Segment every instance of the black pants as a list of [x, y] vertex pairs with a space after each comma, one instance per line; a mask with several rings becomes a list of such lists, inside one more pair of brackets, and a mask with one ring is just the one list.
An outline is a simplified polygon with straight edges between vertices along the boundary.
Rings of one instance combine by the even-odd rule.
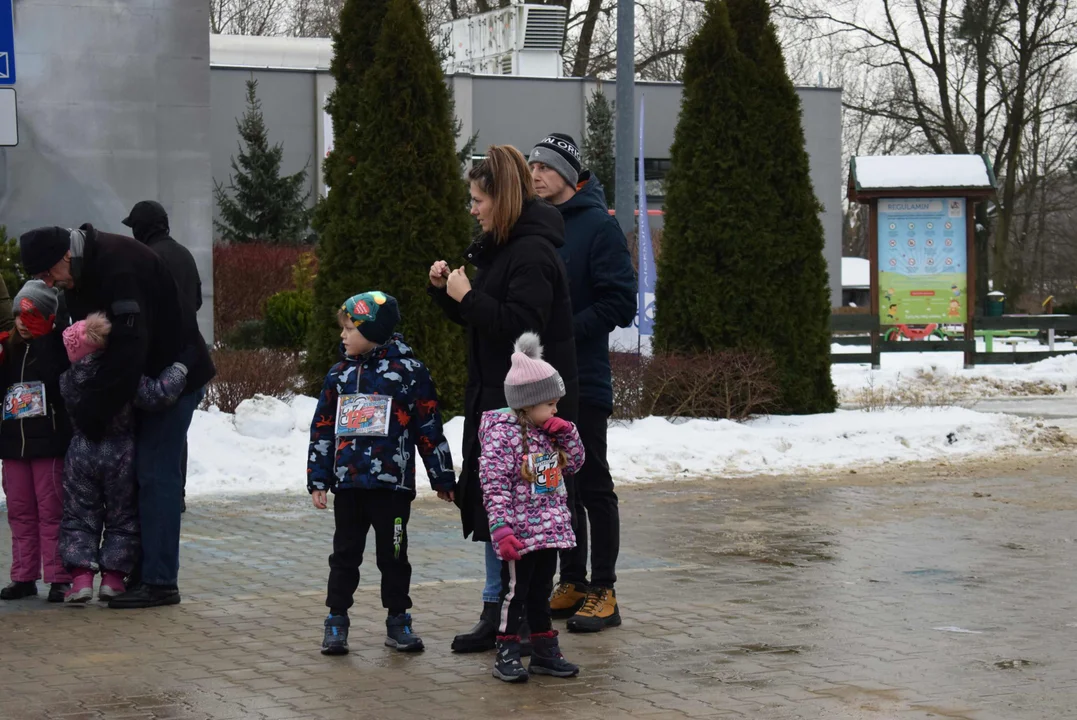
[[550, 601], [557, 564], [558, 555], [555, 549], [533, 551], [521, 557], [520, 561], [502, 561], [502, 599], [499, 635], [518, 635], [521, 623], [526, 619], [533, 634], [550, 631], [552, 627]]
[[353, 597], [360, 580], [359, 568], [362, 562], [368, 530], [373, 526], [375, 534], [377, 566], [381, 574], [381, 597], [383, 606], [392, 615], [400, 614], [412, 607], [409, 591], [411, 569], [407, 555], [408, 539], [406, 529], [410, 513], [411, 499], [407, 493], [385, 489], [368, 490], [350, 489], [336, 492], [334, 502], [335, 530], [332, 554], [329, 559], [330, 570], [326, 603], [333, 614], [345, 614], [353, 603]]
[[594, 586], [613, 588], [616, 581], [615, 569], [619, 551], [620, 534], [618, 500], [607, 460], [607, 436], [609, 411], [581, 402], [577, 425], [586, 455], [585, 463], [574, 479], [574, 492], [570, 498], [574, 505], [574, 527], [577, 543], [575, 548], [560, 551], [561, 570], [560, 579], [564, 583], [587, 584], [588, 534], [590, 529], [591, 569], [591, 581]]

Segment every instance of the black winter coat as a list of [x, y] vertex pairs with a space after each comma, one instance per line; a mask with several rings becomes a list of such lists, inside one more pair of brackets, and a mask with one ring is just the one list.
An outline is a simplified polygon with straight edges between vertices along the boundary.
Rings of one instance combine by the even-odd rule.
[[188, 368], [186, 395], [198, 391], [216, 374], [206, 345], [199, 332], [194, 309], [180, 299], [175, 281], [160, 257], [151, 250], [130, 238], [98, 231], [88, 224], [82, 226], [86, 239], [83, 257], [71, 260], [76, 287], [65, 291], [65, 299], [72, 319], [78, 322], [94, 312], [105, 312], [113, 324], [108, 346], [102, 358], [99, 372], [84, 390], [84, 400], [74, 412], [73, 420], [81, 428], [104, 428], [119, 411], [134, 399], [142, 375], [155, 378], [173, 362], [182, 361]]
[[167, 213], [159, 203], [143, 201], [137, 204], [126, 222], [131, 228], [135, 239], [144, 244], [159, 255], [175, 280], [182, 299], [186, 301], [197, 311], [201, 309], [203, 303], [201, 279], [193, 256], [189, 250], [170, 236], [170, 228]]
[[456, 502], [461, 510], [464, 536], [473, 535], [474, 541], [489, 542], [489, 526], [482, 500], [478, 466], [480, 452], [478, 433], [482, 412], [505, 408], [504, 381], [510, 367], [515, 340], [526, 331], [535, 331], [543, 341], [544, 359], [556, 368], [565, 382], [566, 394], [559, 404], [559, 416], [573, 422], [577, 416], [579, 389], [573, 327], [573, 316], [565, 265], [556, 251], [564, 242], [564, 225], [560, 213], [544, 200], [527, 201], [506, 243], [498, 247], [488, 235], [469, 247], [465, 258], [478, 269], [469, 292], [459, 304], [442, 289], [429, 288], [432, 296], [451, 320], [467, 327], [469, 376], [466, 390], [463, 447], [463, 470], [457, 487]]
[[71, 440], [72, 431], [68, 415], [60, 392], [59, 377], [70, 365], [59, 328], [48, 335], [27, 341], [15, 337], [7, 344], [3, 367], [0, 371], [4, 393], [15, 384], [23, 382], [42, 382], [45, 387], [45, 397], [48, 415], [21, 420], [0, 420], [0, 459], [44, 459], [65, 457]]
[[575, 338], [579, 370], [581, 402], [609, 411], [613, 410], [613, 393], [609, 352], [609, 334], [617, 327], [628, 327], [636, 316], [637, 302], [637, 281], [626, 239], [615, 219], [609, 215], [603, 190], [597, 178], [586, 171], [581, 178], [583, 184], [573, 198], [558, 206], [565, 223], [565, 244], [558, 250], [567, 267], [574, 317]]

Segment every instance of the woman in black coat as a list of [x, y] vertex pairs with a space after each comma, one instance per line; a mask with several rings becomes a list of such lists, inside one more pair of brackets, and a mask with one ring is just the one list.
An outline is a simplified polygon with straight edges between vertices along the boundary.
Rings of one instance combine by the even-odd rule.
[[541, 336], [545, 360], [556, 368], [566, 384], [566, 396], [558, 403], [558, 416], [574, 422], [578, 404], [578, 381], [572, 311], [566, 270], [557, 250], [564, 242], [564, 226], [560, 211], [535, 195], [530, 171], [522, 154], [511, 146], [491, 146], [484, 161], [469, 172], [472, 210], [484, 233], [467, 250], [466, 259], [478, 269], [473, 282], [469, 280], [464, 266], [452, 271], [445, 260], [435, 262], [430, 271], [431, 295], [450, 319], [467, 328], [469, 356], [463, 444], [463, 467], [455, 498], [461, 512], [464, 536], [487, 544], [487, 581], [482, 619], [476, 627], [453, 640], [453, 651], [474, 652], [494, 648], [499, 603], [492, 591], [495, 575], [500, 585], [500, 563], [489, 549], [489, 531], [478, 475], [479, 442], [478, 429], [483, 412], [507, 407], [503, 384], [509, 370], [515, 339], [528, 330]]

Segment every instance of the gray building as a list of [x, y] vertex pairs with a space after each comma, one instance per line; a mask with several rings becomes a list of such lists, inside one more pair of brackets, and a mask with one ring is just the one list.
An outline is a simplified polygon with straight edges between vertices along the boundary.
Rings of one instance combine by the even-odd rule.
[[212, 329], [212, 210], [208, 4], [189, 0], [126, 0], [122, 2], [15, 0], [15, 24], [19, 145], [0, 149], [0, 221], [13, 236], [40, 225], [77, 226], [87, 222], [105, 231], [128, 232], [120, 223], [135, 202], [142, 199], [158, 199], [170, 213], [174, 237], [191, 248], [203, 277], [206, 302], [199, 320], [208, 338]]
[[[212, 36], [211, 41], [211, 85], [213, 178], [227, 183], [230, 157], [236, 153], [238, 138], [234, 121], [245, 111], [245, 81], [252, 76], [259, 81], [259, 93], [271, 142], [281, 142], [284, 149], [283, 172], [289, 173], [309, 167], [312, 197], [324, 191], [320, 166], [331, 141], [331, 129], [322, 107], [335, 82], [328, 70], [332, 49], [330, 40]], [[512, 144], [525, 152], [549, 132], [566, 132], [582, 142], [586, 125], [585, 104], [599, 83], [589, 79], [456, 74], [447, 76], [455, 97], [457, 115], [462, 123], [461, 144], [477, 132], [477, 153], [492, 144]], [[815, 192], [824, 208], [822, 215], [833, 306], [841, 306], [841, 225], [843, 192], [841, 154], [841, 90], [829, 88], [803, 87], [797, 89], [802, 105], [804, 130]], [[680, 109], [681, 87], [678, 83], [636, 83], [636, 104], [646, 96], [645, 168], [651, 209], [662, 208], [662, 180], [669, 165], [669, 154]], [[602, 84], [610, 98], [614, 93], [613, 83]], [[661, 227], [661, 216], [652, 217], [652, 227]]]

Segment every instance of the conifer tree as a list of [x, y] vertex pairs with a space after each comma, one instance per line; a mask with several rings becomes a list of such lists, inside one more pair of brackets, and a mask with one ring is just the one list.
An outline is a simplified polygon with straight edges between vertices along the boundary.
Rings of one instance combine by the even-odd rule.
[[837, 404], [830, 374], [829, 295], [819, 203], [814, 196], [801, 123], [800, 103], [786, 71], [766, 0], [708, 0], [703, 25], [687, 51], [682, 106], [671, 154], [672, 166], [667, 182], [666, 221], [657, 278], [655, 344], [659, 350], [691, 352], [736, 349], [768, 353], [776, 362], [783, 410], [800, 414], [832, 411]]
[[228, 186], [215, 182], [214, 192], [220, 218], [213, 222], [220, 237], [225, 241], [238, 243], [261, 242], [276, 244], [296, 244], [305, 240], [309, 231], [311, 212], [307, 205], [309, 198], [306, 167], [292, 175], [280, 176], [283, 151], [281, 143], [271, 146], [257, 93], [257, 82], [253, 77], [247, 81], [247, 107], [244, 114], [236, 123], [242, 141], [238, 156], [233, 156], [231, 164], [234, 175], [230, 176]]
[[614, 207], [615, 193], [615, 154], [614, 137], [615, 123], [613, 102], [607, 98], [602, 89], [598, 87], [586, 105], [587, 129], [582, 149], [585, 166], [597, 177], [604, 189], [608, 207]]
[[333, 150], [326, 162], [326, 181], [331, 190], [316, 212], [315, 226], [319, 233], [319, 269], [315, 284], [315, 315], [308, 344], [308, 377], [323, 376], [327, 365], [337, 356], [339, 341], [336, 312], [344, 300], [357, 292], [378, 289], [398, 298], [402, 316], [400, 330], [432, 372], [444, 404], [450, 412], [461, 409], [467, 374], [462, 330], [448, 322], [427, 295], [429, 266], [437, 259], [459, 261], [469, 240], [469, 219], [466, 209], [466, 191], [457, 159], [454, 122], [449, 91], [416, 0], [349, 0], [342, 11], [341, 29], [336, 36], [332, 69], [338, 84], [328, 104], [336, 132]]

